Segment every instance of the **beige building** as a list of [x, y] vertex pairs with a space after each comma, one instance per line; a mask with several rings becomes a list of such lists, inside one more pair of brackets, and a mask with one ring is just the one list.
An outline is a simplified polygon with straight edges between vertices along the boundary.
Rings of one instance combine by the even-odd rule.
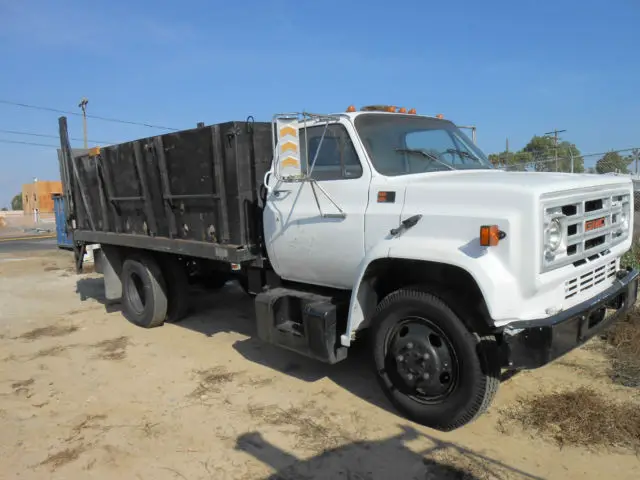
[[62, 185], [60, 181], [41, 181], [37, 180], [30, 184], [23, 184], [22, 189], [23, 210], [25, 214], [32, 214], [37, 208], [40, 213], [54, 213], [54, 207], [52, 194], [57, 193], [62, 193]]

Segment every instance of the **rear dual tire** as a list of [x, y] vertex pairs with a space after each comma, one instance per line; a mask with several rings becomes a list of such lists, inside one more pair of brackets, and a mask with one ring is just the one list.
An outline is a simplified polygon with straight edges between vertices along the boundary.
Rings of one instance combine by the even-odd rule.
[[140, 254], [127, 258], [123, 264], [121, 276], [123, 291], [123, 312], [125, 317], [134, 324], [146, 328], [152, 328], [162, 325], [167, 317], [168, 307], [168, 298], [166, 286], [162, 272], [158, 264], [152, 256]]
[[374, 367], [379, 382], [385, 394], [394, 406], [407, 417], [425, 426], [444, 431], [453, 430], [473, 421], [489, 407], [499, 385], [500, 365], [494, 336], [481, 337], [469, 331], [461, 320], [440, 298], [419, 289], [405, 288], [392, 293], [379, 304], [372, 325], [372, 346]]
[[177, 258], [170, 256], [160, 258], [160, 263], [154, 256], [147, 254], [136, 254], [126, 259], [123, 265], [121, 276], [123, 291], [122, 299], [124, 316], [135, 325], [146, 328], [152, 328], [160, 326], [166, 321], [171, 322], [178, 322], [187, 315], [189, 304], [189, 293], [188, 276], [183, 264]]

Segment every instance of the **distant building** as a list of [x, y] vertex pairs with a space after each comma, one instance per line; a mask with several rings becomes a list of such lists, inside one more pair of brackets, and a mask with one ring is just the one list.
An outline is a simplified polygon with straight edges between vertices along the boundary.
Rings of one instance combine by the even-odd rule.
[[39, 213], [54, 213], [54, 207], [52, 194], [57, 193], [62, 193], [62, 183], [59, 181], [41, 181], [36, 179], [33, 183], [22, 185], [22, 191], [23, 209], [25, 214], [32, 214], [37, 208]]

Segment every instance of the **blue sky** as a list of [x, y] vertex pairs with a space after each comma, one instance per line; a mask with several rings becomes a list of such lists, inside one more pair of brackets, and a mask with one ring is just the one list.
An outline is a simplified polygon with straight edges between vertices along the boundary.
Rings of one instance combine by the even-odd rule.
[[[417, 108], [423, 114], [441, 113], [460, 124], [477, 124], [479, 144], [487, 153], [502, 150], [508, 136], [512, 150], [523, 147], [532, 135], [567, 128], [564, 138], [576, 143], [583, 153], [640, 146], [640, 36], [640, 4], [635, 0], [595, 1], [591, 0], [454, 2], [358, 0], [288, 1], [187, 1], [143, 0], [135, 1], [0, 0], [0, 99], [77, 111], [81, 97], [89, 97], [88, 113], [179, 128], [191, 128], [199, 121], [210, 123], [254, 116], [258, 120], [268, 120], [274, 112], [307, 110], [317, 112], [341, 111], [351, 104], [387, 103]], [[34, 177], [52, 179], [59, 177], [55, 149], [40, 147], [0, 143], [0, 207]], [[56, 135], [58, 115], [0, 104], [0, 128]], [[89, 120], [89, 138], [118, 142], [162, 132], [146, 128]], [[0, 138], [55, 144], [55, 139], [16, 136], [0, 132]], [[79, 117], [69, 118], [72, 137], [83, 136]]]

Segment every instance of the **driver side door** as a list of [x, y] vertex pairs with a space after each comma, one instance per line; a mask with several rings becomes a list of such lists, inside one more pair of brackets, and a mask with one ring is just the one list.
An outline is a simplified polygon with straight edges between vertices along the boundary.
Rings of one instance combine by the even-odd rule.
[[277, 274], [287, 280], [350, 290], [357, 274], [358, 266], [364, 255], [365, 212], [367, 208], [371, 173], [367, 165], [361, 161], [352, 140], [349, 124], [331, 123], [327, 128], [321, 141], [325, 125], [319, 125], [299, 129], [302, 169], [310, 166], [317, 151], [316, 161], [311, 176], [318, 184], [309, 181], [288, 183], [271, 178], [271, 187], [264, 213], [265, 240], [269, 257]]

